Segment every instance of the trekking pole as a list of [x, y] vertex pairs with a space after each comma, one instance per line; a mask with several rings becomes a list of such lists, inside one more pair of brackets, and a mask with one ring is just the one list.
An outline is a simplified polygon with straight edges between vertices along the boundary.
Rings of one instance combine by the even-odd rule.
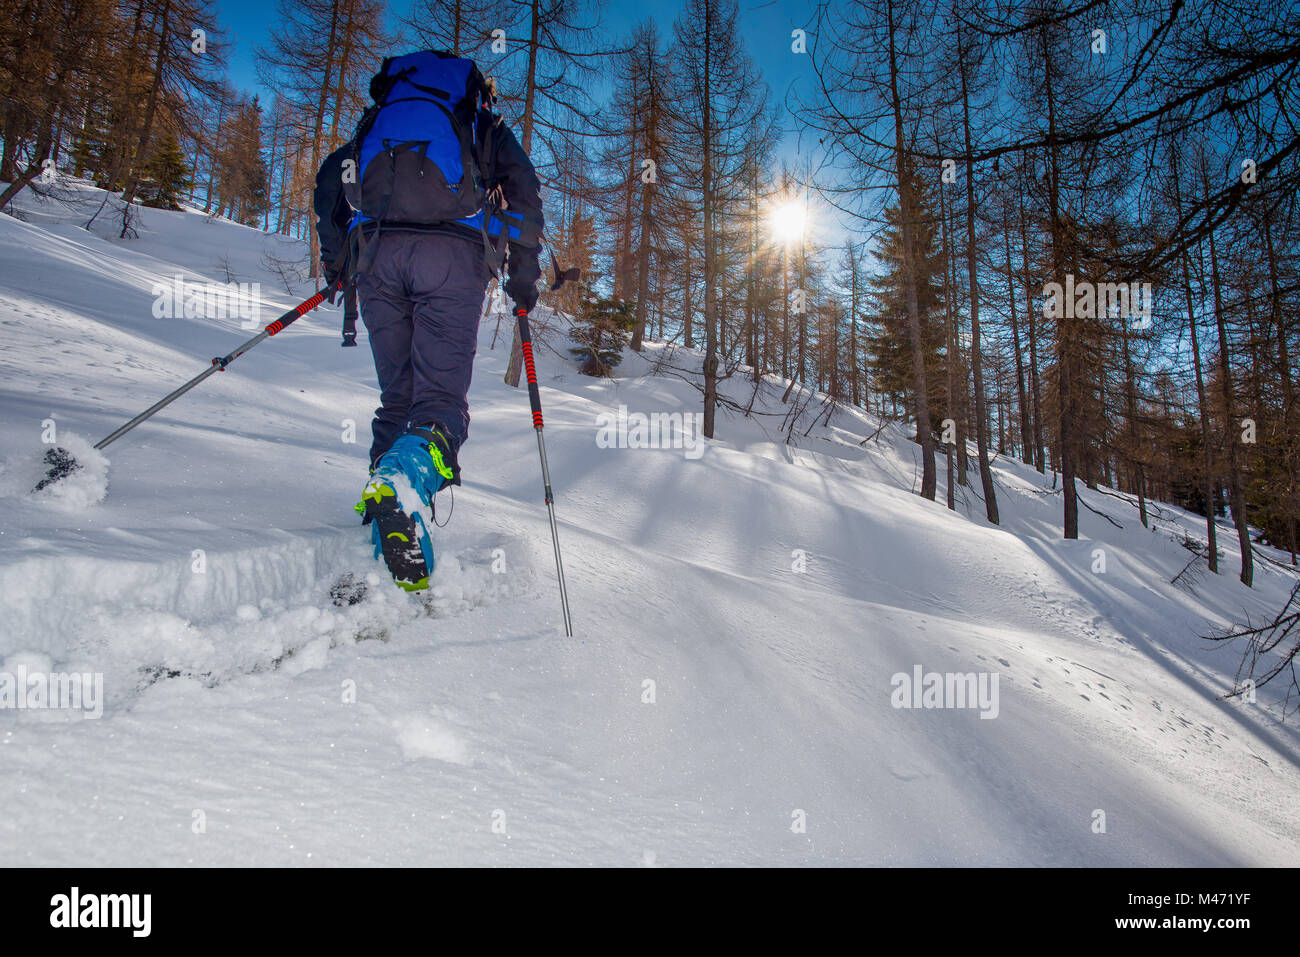
[[[222, 371], [237, 358], [264, 340], [277, 334], [296, 320], [317, 307], [337, 289], [343, 288], [341, 282], [321, 289], [313, 296], [285, 313], [252, 338], [224, 357], [214, 358], [204, 371], [119, 428], [94, 446], [95, 450], [101, 450], [121, 436], [149, 418], [216, 372]], [[56, 447], [46, 451], [45, 462], [51, 466], [46, 476], [32, 491], [39, 491], [82, 466], [64, 449]]]
[[573, 633], [559, 543], [553, 496], [543, 436], [543, 420], [538, 382], [534, 362], [528, 319], [528, 310], [518, 306], [515, 312], [524, 362], [534, 426], [537, 437], [545, 496], [552, 536], [566, 635], [571, 637]]

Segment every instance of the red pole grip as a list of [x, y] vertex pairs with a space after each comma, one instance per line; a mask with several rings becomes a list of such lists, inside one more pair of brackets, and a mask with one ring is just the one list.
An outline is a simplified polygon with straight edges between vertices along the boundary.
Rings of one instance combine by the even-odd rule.
[[536, 371], [530, 332], [527, 319], [528, 310], [522, 307], [516, 307], [515, 314], [518, 325], [532, 411], [534, 428], [540, 431], [543, 427], [543, 422], [538, 381]]
[[287, 312], [279, 318], [265, 327], [264, 331], [270, 336], [274, 336], [294, 321], [317, 307], [333, 292], [343, 288], [343, 283], [341, 279], [332, 287], [324, 287], [313, 296]]

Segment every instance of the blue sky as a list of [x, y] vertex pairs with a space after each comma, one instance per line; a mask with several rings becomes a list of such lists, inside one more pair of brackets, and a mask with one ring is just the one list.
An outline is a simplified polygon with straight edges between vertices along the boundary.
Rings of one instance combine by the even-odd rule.
[[[772, 105], [783, 105], [792, 86], [809, 92], [815, 82], [808, 55], [794, 53], [791, 48], [791, 31], [797, 27], [810, 30], [815, 7], [805, 0], [740, 0], [738, 28], [745, 48], [769, 86]], [[272, 91], [258, 85], [254, 49], [267, 42], [270, 29], [277, 17], [277, 0], [216, 0], [228, 55], [228, 71], [231, 82], [239, 89], [262, 94], [263, 102], [270, 102]], [[600, 6], [603, 25], [612, 38], [623, 36], [640, 20], [651, 16], [665, 42], [671, 42], [673, 24], [685, 3], [680, 0], [671, 0], [652, 6], [645, 3], [617, 0]], [[799, 170], [807, 167], [810, 157], [806, 151], [818, 145], [806, 136], [804, 145], [796, 135], [786, 135], [777, 150], [777, 159]], [[819, 217], [821, 240], [837, 243], [844, 226], [838, 213], [823, 208]], [[412, 0], [389, 0], [389, 11], [408, 8]], [[783, 115], [783, 126], [790, 127], [789, 118]]]
[[[790, 52], [790, 31], [797, 27], [807, 27], [813, 15], [813, 5], [796, 0], [740, 0], [740, 31], [746, 47], [771, 87], [775, 100], [783, 99], [789, 85], [810, 74], [807, 57]], [[270, 92], [258, 86], [252, 48], [265, 41], [276, 15], [276, 0], [216, 0], [230, 54], [230, 78], [236, 87], [266, 95]], [[617, 0], [601, 6], [604, 25], [615, 35], [624, 34], [639, 20], [646, 17], [646, 4]], [[669, 3], [655, 4], [651, 16], [665, 39], [672, 34], [672, 24], [683, 7], [679, 0], [668, 0]], [[390, 10], [407, 8], [410, 0], [396, 0], [388, 5]]]
[[[813, 13], [813, 4], [799, 0], [741, 0], [739, 30], [748, 51], [771, 88], [774, 102], [782, 101], [788, 88], [803, 77], [806, 84], [811, 76], [807, 56], [792, 53], [790, 35], [795, 27], [809, 27]], [[276, 0], [216, 0], [229, 52], [229, 74], [234, 85], [250, 92], [260, 92], [268, 100], [270, 92], [258, 85], [254, 61], [254, 47], [265, 42], [277, 14]], [[602, 20], [614, 36], [623, 34], [639, 20], [647, 16], [647, 3], [616, 0], [601, 5]], [[684, 5], [679, 0], [654, 4], [651, 14], [665, 39], [670, 37], [673, 22]], [[409, 6], [410, 0], [390, 1], [390, 11]]]

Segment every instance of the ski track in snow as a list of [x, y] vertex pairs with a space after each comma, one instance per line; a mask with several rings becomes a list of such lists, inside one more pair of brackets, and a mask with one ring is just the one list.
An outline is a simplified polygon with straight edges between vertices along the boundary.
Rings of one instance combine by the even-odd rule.
[[[664, 347], [628, 356], [615, 381], [586, 380], [548, 348], [537, 352], [576, 638], [562, 636], [550, 542], [525, 394], [501, 384], [510, 335], [490, 349], [497, 316], [483, 322], [461, 487], [447, 527], [433, 530], [439, 559], [428, 594], [408, 596], [388, 583], [350, 509], [364, 483], [369, 414], [378, 401], [367, 349], [339, 350], [337, 307], [315, 311], [93, 458], [88, 446], [250, 335], [236, 319], [153, 319], [151, 287], [180, 273], [191, 279], [261, 281], [267, 321], [309, 293], [285, 293], [264, 270], [263, 253], [300, 255], [300, 247], [217, 219], [144, 210], [140, 240], [125, 243], [86, 232], [64, 206], [21, 204], [29, 223], [0, 216], [0, 410], [0, 669], [101, 672], [107, 701], [101, 721], [56, 711], [0, 711], [0, 854], [6, 862], [67, 865], [790, 864], [1279, 865], [1297, 860], [1300, 739], [1263, 688], [1258, 706], [1222, 700], [1240, 655], [1195, 636], [1278, 606], [1294, 579], [1264, 562], [1253, 592], [1223, 574], [1183, 591], [1168, 583], [1188, 558], [1175, 539], [1205, 534], [1199, 518], [1163, 504], [1148, 531], [1126, 498], [1082, 490], [1084, 500], [1123, 528], [1084, 509], [1081, 541], [1058, 539], [1060, 496], [1032, 469], [1002, 458], [995, 466], [1004, 526], [987, 527], [974, 489], [961, 489], [956, 514], [912, 494], [917, 452], [904, 433], [864, 414], [843, 408], [808, 435], [780, 436], [784, 383], [765, 381], [750, 419], [725, 411], [704, 455], [597, 448], [597, 415], [625, 404], [633, 411], [694, 411], [699, 394], [686, 382], [650, 374]], [[892, 676], [923, 670], [997, 675], [999, 715], [892, 707]], [[46, 419], [87, 468], [37, 496]], [[347, 572], [368, 583], [356, 605], [332, 604], [329, 585]], [[1234, 536], [1222, 536], [1225, 570], [1236, 561]], [[730, 382], [736, 402], [748, 403], [752, 386]], [[562, 322], [550, 340], [563, 353]]]

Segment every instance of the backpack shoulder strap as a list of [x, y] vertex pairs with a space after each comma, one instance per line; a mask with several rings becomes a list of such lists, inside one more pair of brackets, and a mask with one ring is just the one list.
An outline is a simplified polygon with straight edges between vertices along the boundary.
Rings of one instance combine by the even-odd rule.
[[495, 129], [504, 120], [485, 106], [481, 106], [478, 111], [476, 119], [477, 134], [475, 138], [475, 159], [479, 166], [485, 185], [494, 178]]
[[480, 218], [480, 228], [484, 244], [485, 256], [490, 272], [498, 276], [505, 264], [507, 240], [505, 230], [494, 243], [488, 232], [489, 222], [495, 217], [499, 219], [505, 204], [502, 188], [496, 181], [494, 156], [495, 150], [495, 128], [504, 120], [485, 106], [480, 106], [477, 116], [478, 133], [475, 137], [475, 161], [478, 165], [483, 191], [483, 207]]

